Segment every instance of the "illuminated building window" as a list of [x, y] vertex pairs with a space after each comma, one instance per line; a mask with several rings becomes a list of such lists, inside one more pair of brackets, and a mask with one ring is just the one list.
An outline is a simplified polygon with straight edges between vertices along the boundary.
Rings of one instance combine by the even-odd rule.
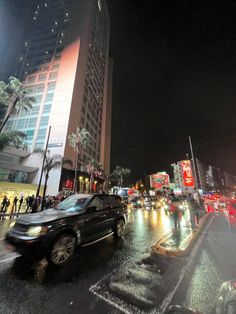
[[45, 102], [52, 101], [53, 99], [54, 93], [49, 93], [46, 95]]
[[36, 79], [36, 76], [29, 76], [27, 81], [29, 82], [27, 83], [34, 83]]
[[40, 122], [40, 127], [43, 127], [48, 125], [49, 117], [50, 116], [42, 116]]
[[28, 127], [29, 128], [35, 128], [37, 120], [37, 118], [35, 117], [30, 119], [29, 118]]
[[51, 72], [49, 78], [49, 80], [56, 80], [58, 72]]
[[54, 70], [59, 69], [60, 64], [54, 64], [51, 69]]
[[40, 74], [38, 78], [39, 83], [41, 81], [45, 81], [47, 77], [47, 74]]
[[52, 83], [48, 83], [48, 92], [50, 90], [54, 90], [56, 85], [56, 82], [50, 82]]
[[45, 104], [47, 103], [44, 104], [43, 114], [50, 113], [52, 104], [50, 103]]

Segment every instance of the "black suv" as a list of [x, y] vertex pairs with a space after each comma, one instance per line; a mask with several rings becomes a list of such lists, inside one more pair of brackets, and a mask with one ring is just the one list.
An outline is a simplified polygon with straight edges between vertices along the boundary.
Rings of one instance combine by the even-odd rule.
[[127, 207], [119, 196], [115, 195], [97, 194], [93, 195], [81, 194], [74, 194], [62, 202], [55, 208], [38, 213], [23, 215], [17, 219], [13, 228], [6, 234], [5, 241], [5, 248], [11, 251], [16, 251], [25, 256], [35, 256], [42, 257], [46, 256], [47, 260], [55, 265], [64, 265], [72, 258], [77, 245], [88, 245], [98, 241], [112, 234], [119, 238], [123, 236], [128, 218], [128, 214]]

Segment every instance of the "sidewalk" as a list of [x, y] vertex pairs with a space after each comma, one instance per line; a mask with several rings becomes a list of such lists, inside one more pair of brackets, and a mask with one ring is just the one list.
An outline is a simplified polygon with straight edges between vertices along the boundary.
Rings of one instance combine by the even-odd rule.
[[204, 227], [206, 222], [207, 222], [209, 215], [208, 213], [201, 218], [200, 219], [199, 226], [193, 230], [190, 226], [186, 227], [182, 227], [181, 229], [177, 230], [172, 230], [172, 231], [168, 236], [161, 239], [152, 247], [152, 251], [155, 253], [163, 255], [174, 256], [183, 256], [187, 254], [191, 249], [196, 240]]
[[5, 220], [0, 220], [0, 242], [3, 239], [6, 233], [10, 228], [10, 224], [15, 220], [11, 219], [6, 219], [8, 220], [3, 221]]

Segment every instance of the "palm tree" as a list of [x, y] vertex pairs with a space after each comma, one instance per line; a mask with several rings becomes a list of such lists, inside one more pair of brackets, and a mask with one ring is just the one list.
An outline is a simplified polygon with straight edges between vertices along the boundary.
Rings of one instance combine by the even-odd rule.
[[[73, 162], [69, 159], [64, 158], [59, 154], [55, 154], [51, 156], [50, 155], [50, 151], [47, 151], [46, 154], [45, 162], [43, 166], [43, 171], [45, 175], [45, 182], [43, 191], [42, 204], [41, 210], [42, 209], [43, 211], [45, 197], [47, 188], [47, 184], [49, 177], [50, 172], [55, 169], [63, 167], [66, 164], [72, 166]], [[45, 154], [45, 151], [39, 149], [34, 152], [36, 153], [41, 153], [44, 158]]]
[[4, 151], [2, 150], [7, 146], [13, 146], [17, 148], [25, 146], [24, 145], [24, 140], [26, 137], [27, 136], [23, 133], [18, 131], [8, 131], [0, 133], [0, 151]]
[[30, 96], [29, 95], [30, 92], [24, 87], [22, 82], [18, 79], [12, 76], [9, 79], [9, 83], [4, 83], [6, 82], [0, 81], [0, 105], [2, 106], [6, 106], [7, 108], [2, 124], [0, 126], [0, 133], [1, 133], [9, 118], [13, 113], [19, 114], [20, 111], [26, 111], [26, 112], [32, 109], [32, 105], [35, 101], [35, 98]]
[[87, 172], [90, 174], [90, 192], [94, 191], [93, 190], [93, 185], [95, 176], [98, 176], [103, 174], [104, 172], [103, 168], [101, 164], [102, 163], [97, 162], [97, 161], [93, 159], [91, 160], [90, 160], [86, 167]]
[[120, 166], [116, 166], [116, 167], [111, 175], [111, 177], [117, 180], [119, 186], [122, 187], [125, 179], [126, 179], [130, 176], [131, 172], [131, 170], [127, 168], [124, 168]]
[[89, 132], [84, 128], [80, 129], [81, 128], [77, 127], [76, 131], [69, 135], [68, 137], [69, 145], [74, 149], [75, 153], [75, 157], [74, 174], [74, 182], [73, 191], [76, 192], [77, 192], [77, 171], [79, 155], [80, 154], [82, 149], [86, 149], [87, 145], [91, 142], [91, 136]]

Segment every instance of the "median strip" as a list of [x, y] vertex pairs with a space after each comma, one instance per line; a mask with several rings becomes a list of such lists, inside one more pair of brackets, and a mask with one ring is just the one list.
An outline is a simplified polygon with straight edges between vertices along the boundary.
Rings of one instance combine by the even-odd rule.
[[190, 228], [183, 228], [180, 230], [173, 230], [169, 236], [161, 239], [153, 246], [152, 247], [152, 252], [156, 253], [157, 254], [169, 256], [184, 256], [188, 254], [191, 250], [198, 237], [208, 221], [209, 214], [207, 214], [202, 218], [200, 220], [199, 227], [193, 230]]

